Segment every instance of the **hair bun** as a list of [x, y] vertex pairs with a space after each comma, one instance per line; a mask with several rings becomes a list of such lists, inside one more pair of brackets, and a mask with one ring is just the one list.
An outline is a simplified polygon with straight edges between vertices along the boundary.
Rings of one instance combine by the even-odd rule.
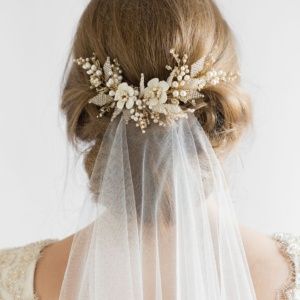
[[[104, 0], [91, 0], [84, 12], [77, 28], [72, 47], [72, 58], [87, 57], [94, 52], [102, 65], [107, 57], [117, 58], [123, 70], [124, 78], [135, 86], [139, 84], [140, 74], [144, 73], [146, 79], [157, 77], [161, 79], [166, 79], [170, 72], [164, 66], [172, 64], [173, 60], [170, 56], [169, 49], [174, 48], [181, 54], [187, 52], [190, 62], [194, 62], [199, 58], [212, 51], [215, 59], [215, 69], [239, 72], [234, 40], [231, 30], [213, 1], [195, 0], [174, 0], [170, 1], [152, 0], [132, 0], [130, 5], [125, 5], [123, 0], [108, 1]], [[205, 96], [204, 100], [206, 105], [195, 112], [196, 116], [207, 134], [214, 148], [220, 153], [236, 142], [251, 118], [251, 111], [248, 96], [244, 94], [236, 82], [212, 86], [202, 91]], [[74, 65], [67, 74], [62, 95], [61, 108], [67, 119], [67, 130], [69, 139], [76, 145], [81, 142], [91, 143], [91, 147], [98, 147], [110, 119], [108, 116], [97, 120], [98, 108], [93, 105], [89, 105], [89, 101], [95, 94], [90, 89], [89, 79], [83, 70]], [[96, 151], [91, 151], [87, 159], [87, 169], [91, 170]]]
[[195, 112], [195, 115], [206, 132], [215, 150], [219, 152], [223, 152], [229, 148], [238, 141], [244, 129], [249, 123], [251, 119], [251, 106], [249, 97], [241, 88], [238, 84], [232, 83], [220, 84], [222, 85], [213, 86], [209, 89], [202, 91], [205, 96], [204, 101], [207, 104]]

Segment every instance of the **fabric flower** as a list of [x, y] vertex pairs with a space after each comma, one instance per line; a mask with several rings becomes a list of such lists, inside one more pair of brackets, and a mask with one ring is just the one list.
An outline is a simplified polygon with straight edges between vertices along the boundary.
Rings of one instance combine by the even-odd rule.
[[169, 84], [165, 81], [161, 81], [160, 82], [158, 78], [153, 78], [148, 82], [147, 86], [144, 91], [144, 96], [147, 100], [148, 99], [147, 103], [150, 108], [151, 108], [155, 106], [163, 104], [167, 102], [167, 92], [169, 88]]
[[115, 94], [114, 100], [117, 101], [117, 108], [122, 109], [123, 109], [126, 104], [126, 106], [127, 109], [131, 109], [134, 105], [136, 98], [135, 94], [134, 89], [125, 82], [124, 82], [119, 85], [117, 90]]

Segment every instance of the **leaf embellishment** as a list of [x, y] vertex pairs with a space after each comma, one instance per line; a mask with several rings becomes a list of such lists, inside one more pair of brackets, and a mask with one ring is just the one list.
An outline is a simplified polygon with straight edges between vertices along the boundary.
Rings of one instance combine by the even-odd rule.
[[94, 97], [89, 100], [89, 103], [95, 104], [96, 105], [100, 107], [101, 107], [114, 101], [114, 99], [110, 96], [104, 93], [100, 93], [98, 94]]
[[180, 106], [173, 104], [157, 104], [159, 105], [152, 106], [152, 111], [156, 112], [157, 113], [168, 115], [169, 114], [178, 114], [182, 112], [182, 108], [181, 110]]
[[185, 100], [186, 100], [186, 102], [191, 100], [194, 99], [202, 98], [205, 96], [200, 92], [195, 90], [191, 90], [188, 94], [188, 95]]
[[143, 73], [141, 74], [140, 85], [140, 95], [142, 96], [144, 92], [145, 88], [145, 78]]
[[112, 74], [112, 69], [110, 59], [110, 57], [107, 57], [106, 61], [103, 66], [104, 75], [105, 77], [105, 81], [107, 81], [109, 79]]
[[191, 77], [195, 77], [196, 76], [201, 72], [203, 71], [205, 65], [206, 57], [202, 57], [191, 66]]

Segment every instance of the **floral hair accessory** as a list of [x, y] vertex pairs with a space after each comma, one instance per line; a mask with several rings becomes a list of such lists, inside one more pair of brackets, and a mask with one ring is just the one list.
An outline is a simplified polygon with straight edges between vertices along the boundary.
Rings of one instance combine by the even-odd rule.
[[228, 73], [222, 70], [216, 70], [211, 67], [215, 62], [211, 55], [200, 59], [190, 67], [186, 64], [188, 57], [185, 53], [181, 59], [174, 49], [170, 49], [170, 53], [176, 61], [175, 67], [165, 66], [170, 72], [169, 78], [165, 81], [154, 78], [148, 81], [145, 87], [144, 74], [141, 74], [140, 83], [139, 87], [132, 86], [123, 81], [122, 71], [116, 58], [112, 64], [109, 56], [103, 66], [103, 68], [94, 53], [91, 58], [82, 58], [74, 59], [74, 62], [83, 68], [89, 76], [90, 88], [96, 91], [97, 95], [88, 101], [90, 103], [99, 106], [99, 118], [106, 114], [111, 114], [111, 120], [114, 120], [118, 115], [122, 114], [127, 123], [130, 121], [134, 121], [144, 134], [146, 128], [152, 123], [156, 123], [161, 126], [165, 126], [169, 123], [180, 118], [187, 118], [188, 113], [205, 106], [203, 90], [207, 87], [217, 85], [221, 83], [235, 80], [239, 74]]

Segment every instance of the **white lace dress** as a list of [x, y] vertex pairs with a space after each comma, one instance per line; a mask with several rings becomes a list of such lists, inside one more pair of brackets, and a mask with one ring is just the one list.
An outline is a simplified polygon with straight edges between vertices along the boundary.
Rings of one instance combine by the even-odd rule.
[[[0, 251], [0, 300], [38, 300], [37, 296], [34, 291], [34, 276], [36, 265], [41, 255], [42, 250], [53, 241], [48, 240], [31, 244], [24, 247], [9, 249]], [[288, 261], [290, 265], [290, 277], [289, 279], [278, 293], [277, 300], [300, 300], [300, 238], [289, 234], [279, 233], [281, 234], [275, 234], [273, 238], [279, 243], [281, 251]]]
[[290, 275], [288, 281], [286, 282], [278, 293], [278, 300], [284, 299], [285, 300], [300, 300], [300, 236], [296, 236], [291, 234], [285, 233], [276, 233], [273, 237], [279, 244], [282, 255], [286, 258], [289, 264], [290, 270]]
[[38, 300], [34, 292], [34, 275], [37, 262], [41, 255], [41, 251], [52, 241], [41, 241], [22, 247], [4, 250], [0, 250], [0, 300]]

